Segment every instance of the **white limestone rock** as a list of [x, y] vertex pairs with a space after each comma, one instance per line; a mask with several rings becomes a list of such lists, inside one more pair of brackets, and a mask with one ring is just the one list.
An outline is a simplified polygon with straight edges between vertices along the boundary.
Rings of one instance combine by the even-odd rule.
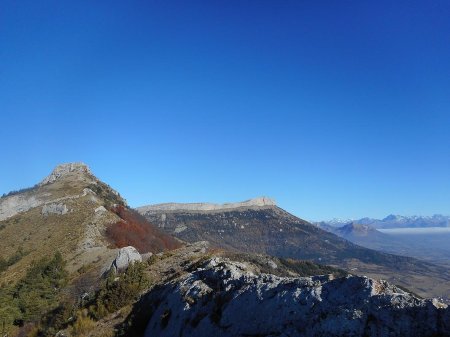
[[91, 171], [87, 165], [83, 163], [67, 163], [65, 164], [61, 164], [55, 167], [51, 174], [44, 179], [39, 185], [41, 186], [50, 183], [52, 183], [61, 178], [70, 174], [79, 174], [80, 176], [91, 175]]
[[52, 214], [61, 215], [67, 214], [69, 210], [65, 204], [61, 203], [52, 203], [48, 204], [45, 204], [42, 208], [41, 214], [44, 216], [47, 216]]
[[180, 233], [186, 230], [187, 230], [187, 226], [183, 224], [179, 224], [179, 226], [178, 224], [174, 230], [175, 233]]
[[16, 194], [18, 195], [13, 195], [1, 198], [0, 201], [0, 221], [6, 219], [19, 213], [27, 211], [32, 208], [42, 205], [44, 201], [43, 201], [36, 197], [32, 195], [24, 194]]
[[111, 266], [112, 269], [117, 272], [120, 271], [127, 269], [130, 264], [134, 262], [142, 262], [142, 257], [139, 252], [135, 248], [131, 246], [127, 246], [127, 247], [120, 248]]
[[141, 254], [142, 260], [142, 261], [146, 261], [152, 257], [153, 255], [153, 253], [149, 252], [147, 253]]
[[95, 192], [88, 188], [84, 188], [83, 191], [82, 195], [81, 196], [91, 195], [95, 196], [96, 194]]
[[150, 292], [145, 298], [149, 305], [148, 312], [152, 314], [147, 325], [145, 336], [285, 336], [430, 336], [435, 335], [450, 336], [450, 308], [432, 301], [419, 299], [384, 281], [377, 281], [366, 277], [352, 276], [334, 279], [327, 276], [289, 278], [265, 274], [252, 274], [244, 263], [232, 262], [223, 258], [213, 258], [194, 271]]
[[277, 206], [274, 200], [267, 197], [259, 197], [241, 202], [220, 204], [206, 203], [168, 203], [145, 206], [137, 208], [138, 211], [143, 214], [148, 212], [165, 211], [211, 211], [230, 210], [238, 208], [249, 208], [256, 207], [273, 206]]
[[104, 206], [100, 206], [96, 208], [95, 207], [94, 213], [99, 214], [101, 214], [107, 212], [106, 208]]

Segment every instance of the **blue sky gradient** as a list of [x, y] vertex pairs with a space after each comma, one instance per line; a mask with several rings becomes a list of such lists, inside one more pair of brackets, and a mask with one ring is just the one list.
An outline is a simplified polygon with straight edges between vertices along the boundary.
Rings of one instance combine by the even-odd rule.
[[280, 206], [303, 218], [314, 220], [336, 217], [383, 217], [388, 214], [450, 214], [450, 3], [446, 1], [161, 1], [5, 1], [0, 3], [0, 123], [3, 141], [0, 171], [0, 193], [36, 184], [60, 162], [85, 161], [97, 176], [121, 192], [132, 206], [162, 202], [237, 201], [263, 195], [275, 198]]

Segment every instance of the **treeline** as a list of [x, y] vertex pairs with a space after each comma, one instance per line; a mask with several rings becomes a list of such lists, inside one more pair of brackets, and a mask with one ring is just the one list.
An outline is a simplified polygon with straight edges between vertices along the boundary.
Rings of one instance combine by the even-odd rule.
[[34, 186], [26, 188], [23, 188], [18, 190], [14, 190], [7, 193], [2, 194], [1, 198], [15, 195], [21, 193], [30, 191], [38, 187], [38, 185], [34, 185]]
[[296, 260], [288, 258], [279, 258], [280, 262], [286, 267], [291, 270], [295, 271], [298, 275], [302, 277], [306, 277], [318, 275], [332, 274], [338, 277], [344, 277], [349, 274], [344, 270], [337, 268], [325, 265], [320, 265], [310, 261], [304, 260]]
[[45, 258], [33, 264], [28, 270], [25, 276], [14, 286], [2, 285], [0, 288], [0, 328], [3, 335], [7, 335], [8, 331], [14, 326], [22, 326], [27, 322], [37, 321], [48, 311], [58, 304], [58, 295], [60, 290], [66, 283], [67, 279], [67, 275], [64, 268], [65, 264], [60, 253], [56, 253], [52, 259]]

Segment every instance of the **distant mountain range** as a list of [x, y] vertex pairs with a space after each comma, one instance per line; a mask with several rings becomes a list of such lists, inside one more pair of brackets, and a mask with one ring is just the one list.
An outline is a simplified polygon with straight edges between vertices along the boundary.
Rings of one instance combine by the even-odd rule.
[[359, 219], [334, 219], [327, 221], [316, 222], [316, 224], [323, 225], [328, 225], [334, 227], [341, 227], [348, 224], [355, 223], [362, 225], [369, 225], [374, 228], [380, 229], [401, 228], [416, 228], [439, 227], [450, 227], [450, 216], [447, 216], [438, 214], [430, 216], [410, 216], [394, 215], [392, 214], [382, 219], [376, 219], [367, 217]]

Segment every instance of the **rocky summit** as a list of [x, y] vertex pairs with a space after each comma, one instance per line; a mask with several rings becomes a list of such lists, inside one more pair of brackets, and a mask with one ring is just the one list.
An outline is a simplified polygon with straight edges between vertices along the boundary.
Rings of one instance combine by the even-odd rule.
[[[95, 193], [89, 188], [98, 185], [98, 180], [91, 172], [88, 166], [82, 163], [68, 163], [56, 166], [52, 172], [38, 184], [33, 187], [8, 193], [4, 197], [0, 198], [0, 221], [11, 217], [17, 214], [22, 213], [39, 206], [44, 206], [43, 213], [52, 213], [58, 208], [65, 209], [65, 205], [60, 203], [59, 206], [55, 206], [57, 202], [77, 199], [85, 196], [88, 194], [94, 195]], [[108, 186], [108, 192], [117, 195], [119, 194]], [[84, 184], [85, 188], [80, 191], [77, 187]], [[64, 186], [65, 181], [67, 185]], [[52, 205], [48, 206], [51, 202]]]
[[91, 172], [89, 168], [86, 164], [79, 162], [81, 163], [71, 163], [61, 164], [55, 167], [55, 168], [50, 175], [43, 179], [39, 185], [43, 185], [54, 182], [59, 179], [71, 175], [79, 177], [87, 175], [91, 175]]

